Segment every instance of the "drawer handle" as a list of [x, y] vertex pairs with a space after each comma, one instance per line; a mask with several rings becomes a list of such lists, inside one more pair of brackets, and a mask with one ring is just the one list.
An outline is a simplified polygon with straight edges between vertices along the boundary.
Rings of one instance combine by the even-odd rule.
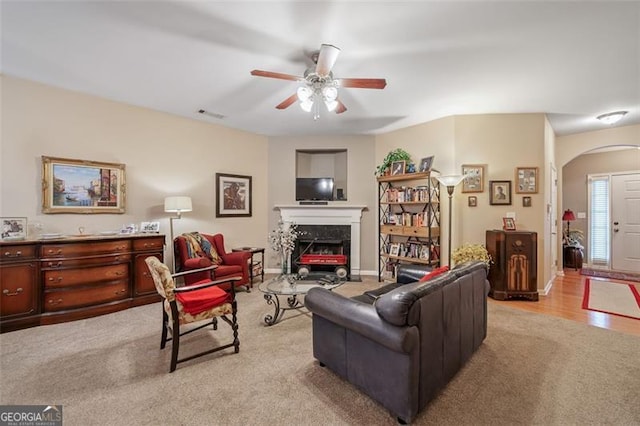
[[21, 288], [17, 288], [15, 292], [9, 292], [8, 288], [3, 290], [3, 295], [8, 296], [16, 296], [23, 292], [23, 289]]
[[48, 303], [51, 305], [58, 305], [62, 303], [63, 302], [62, 298], [60, 298], [56, 301], [52, 300], [54, 299], [49, 299]]
[[120, 276], [124, 275], [124, 272], [122, 271], [116, 271], [115, 274], [116, 276]]
[[63, 276], [62, 278], [61, 276], [56, 278], [50, 277], [49, 280], [51, 282], [55, 281], [54, 280], [58, 282], [62, 282], [63, 278]]
[[20, 251], [16, 251], [12, 256], [12, 253], [8, 251], [4, 253], [5, 258], [6, 257], [18, 257], [22, 256], [22, 252]]
[[57, 251], [52, 250], [54, 249], [49, 249], [48, 252], [50, 254], [62, 254], [62, 249], [58, 249]]
[[54, 262], [49, 262], [48, 266], [54, 268], [60, 267], [62, 266], [62, 262], [52, 263]]
[[125, 246], [118, 246], [117, 245], [116, 250], [124, 250], [125, 248]]
[[115, 295], [119, 295], [127, 293], [126, 292], [126, 290], [122, 289], [115, 291]]

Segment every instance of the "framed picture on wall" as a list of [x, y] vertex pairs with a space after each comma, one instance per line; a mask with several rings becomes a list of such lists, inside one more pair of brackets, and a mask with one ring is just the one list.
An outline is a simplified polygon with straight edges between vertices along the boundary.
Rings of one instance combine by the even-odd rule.
[[42, 189], [43, 213], [75, 213], [79, 214], [102, 213], [125, 213], [125, 165], [123, 164], [42, 156]]
[[494, 181], [490, 181], [490, 205], [512, 205], [511, 196], [511, 181], [506, 180]]
[[516, 179], [515, 193], [538, 193], [538, 167], [517, 167], [515, 175]]
[[475, 196], [469, 196], [468, 199], [468, 206], [471, 207], [477, 207], [477, 197]]
[[216, 173], [216, 217], [250, 217], [252, 214], [252, 177], [240, 175]]
[[462, 165], [462, 173], [464, 177], [462, 184], [462, 193], [470, 193], [483, 192], [484, 188], [484, 175], [485, 165]]

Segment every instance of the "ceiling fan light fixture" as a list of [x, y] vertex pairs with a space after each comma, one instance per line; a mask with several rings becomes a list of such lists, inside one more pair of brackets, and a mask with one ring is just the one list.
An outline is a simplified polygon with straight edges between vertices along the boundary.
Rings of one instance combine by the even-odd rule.
[[324, 102], [329, 112], [331, 112], [335, 110], [338, 104], [339, 103], [335, 100], [328, 100], [326, 98]]
[[307, 99], [301, 102], [300, 101], [300, 106], [303, 111], [307, 112], [311, 112], [313, 105], [313, 100], [309, 98], [307, 98]]
[[629, 111], [614, 111], [616, 112], [605, 113], [607, 114], [602, 114], [596, 117], [597, 119], [606, 124], [614, 124], [622, 119], [628, 112]]
[[337, 89], [333, 86], [326, 86], [322, 88], [322, 93], [325, 100], [326, 101], [335, 101], [337, 98], [338, 93]]
[[306, 86], [302, 86], [297, 89], [297, 96], [300, 101], [303, 102], [307, 101], [313, 95], [313, 91], [308, 87]]

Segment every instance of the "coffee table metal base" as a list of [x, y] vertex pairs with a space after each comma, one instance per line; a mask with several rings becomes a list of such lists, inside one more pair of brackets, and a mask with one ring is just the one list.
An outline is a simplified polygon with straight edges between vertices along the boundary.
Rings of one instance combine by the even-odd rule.
[[292, 295], [288, 296], [286, 302], [286, 306], [281, 306], [281, 304], [278, 295], [266, 293], [264, 297], [268, 305], [274, 304], [274, 315], [269, 314], [265, 315], [264, 320], [265, 323], [270, 326], [278, 322], [283, 316], [285, 311], [290, 310], [296, 310], [304, 308], [304, 304], [298, 299], [297, 295]]

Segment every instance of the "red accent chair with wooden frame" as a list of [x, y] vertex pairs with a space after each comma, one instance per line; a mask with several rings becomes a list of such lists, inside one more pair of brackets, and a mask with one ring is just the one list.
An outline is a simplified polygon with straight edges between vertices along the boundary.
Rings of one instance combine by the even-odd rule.
[[[172, 340], [172, 350], [170, 372], [175, 371], [177, 364], [192, 359], [228, 348], [233, 347], [235, 353], [239, 353], [239, 345], [237, 315], [237, 303], [235, 297], [235, 286], [228, 284], [240, 278], [231, 277], [216, 281], [207, 280], [190, 286], [176, 287], [174, 278], [190, 274], [190, 272], [171, 274], [167, 266], [154, 256], [149, 256], [145, 260], [153, 279], [157, 291], [162, 298], [163, 323], [160, 348], [164, 349], [167, 342]], [[217, 331], [218, 317], [228, 324], [233, 332], [233, 340], [228, 343], [179, 359], [178, 355], [180, 343], [180, 337], [211, 325]], [[181, 326], [206, 320], [205, 323], [181, 332]], [[225, 291], [221, 287], [223, 283], [229, 287], [229, 291]], [[171, 337], [167, 337], [170, 329]]]
[[[247, 291], [250, 291], [250, 275], [249, 271], [251, 254], [250, 252], [226, 252], [224, 245], [224, 238], [222, 234], [211, 235], [202, 233], [201, 236], [205, 238], [213, 247], [217, 253], [220, 259], [213, 272], [209, 271], [203, 271], [185, 276], [184, 281], [185, 285], [189, 285], [199, 281], [210, 279], [220, 280], [232, 277], [237, 277], [241, 278], [234, 283], [235, 287], [246, 286]], [[187, 247], [187, 238], [184, 234], [174, 238], [174, 248], [175, 268], [176, 272], [183, 272], [205, 268], [214, 265], [213, 260], [201, 252], [196, 254], [190, 251]], [[221, 286], [228, 291], [229, 284]]]

